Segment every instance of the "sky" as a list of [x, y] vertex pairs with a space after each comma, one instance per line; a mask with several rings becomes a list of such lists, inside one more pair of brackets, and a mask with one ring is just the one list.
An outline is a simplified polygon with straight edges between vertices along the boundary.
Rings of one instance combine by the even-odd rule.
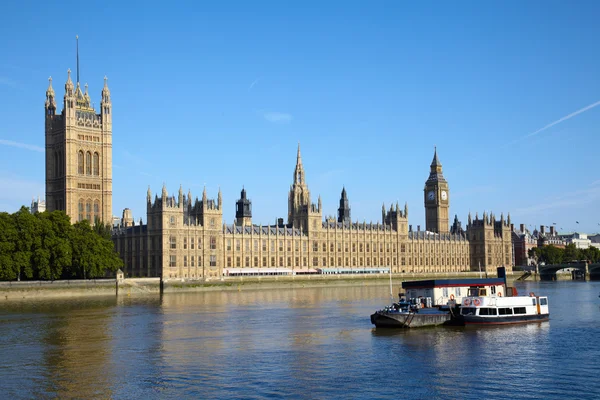
[[0, 211], [14, 212], [37, 196], [45, 197], [44, 101], [50, 75], [61, 112], [67, 69], [76, 70], [76, 38], [79, 34], [80, 81], [87, 84], [97, 108], [106, 74], [113, 104], [113, 215], [121, 216], [123, 208], [130, 208], [136, 220], [146, 220], [146, 190], [160, 194], [164, 182], [171, 195], [182, 189], [200, 197], [205, 186], [210, 199], [223, 190], [224, 222], [232, 224], [242, 186], [252, 201], [254, 223], [270, 224], [287, 215], [287, 199], [300, 142], [307, 183], [314, 203], [321, 194], [324, 216], [336, 215], [342, 186], [348, 191], [353, 221], [379, 221], [382, 203], [408, 203], [410, 225], [424, 225], [423, 191], [435, 145], [449, 186], [450, 212], [465, 223], [469, 212], [509, 213], [515, 224], [556, 226], [558, 231], [600, 232], [600, 170], [598, 166], [600, 114], [600, 55], [598, 49], [600, 1], [563, 2], [531, 1], [444, 2], [352, 1], [160, 2], [67, 2], [63, 4], [8, 2], [0, 15], [0, 189]]

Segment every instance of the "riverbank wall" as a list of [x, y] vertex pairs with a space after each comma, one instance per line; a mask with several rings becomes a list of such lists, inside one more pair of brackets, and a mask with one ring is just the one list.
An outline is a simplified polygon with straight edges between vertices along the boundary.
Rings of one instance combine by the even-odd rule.
[[[160, 278], [97, 279], [87, 280], [29, 281], [19, 282], [0, 282], [0, 300], [15, 300], [57, 298], [105, 296], [156, 295], [172, 293], [208, 291], [225, 291], [262, 290], [288, 288], [308, 288], [334, 286], [350, 286], [389, 285], [390, 277], [385, 274], [360, 275], [311, 275], [277, 276], [225, 277], [219, 280], [168, 280], [161, 282]], [[480, 273], [441, 273], [437, 274], [397, 274], [392, 276], [393, 287], [400, 287], [403, 281], [442, 279], [479, 278]], [[509, 284], [520, 276], [520, 272], [506, 276]]]

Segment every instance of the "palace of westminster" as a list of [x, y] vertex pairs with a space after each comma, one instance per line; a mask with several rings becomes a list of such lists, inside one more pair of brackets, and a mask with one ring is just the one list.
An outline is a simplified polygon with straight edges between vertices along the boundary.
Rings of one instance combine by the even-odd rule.
[[[466, 228], [455, 217], [451, 227], [449, 221], [450, 192], [436, 151], [424, 186], [425, 230], [413, 230], [408, 221], [408, 206], [401, 207], [397, 204], [382, 208], [382, 221], [377, 223], [351, 222], [349, 201], [345, 188], [341, 193], [337, 219], [323, 219], [321, 198], [314, 205], [306, 180], [299, 145], [292, 182], [288, 197], [288, 214], [286, 223], [282, 218], [275, 225], [263, 225], [252, 222], [252, 205], [243, 188], [236, 204], [235, 224], [230, 225], [223, 222], [223, 200], [220, 190], [216, 200], [208, 198], [205, 189], [200, 199], [179, 189], [178, 197], [169, 196], [164, 185], [160, 196], [147, 192], [147, 224], [134, 224], [130, 209], [125, 209], [120, 224], [114, 228], [113, 241], [124, 263], [126, 276], [135, 277], [159, 276], [165, 279], [211, 279], [248, 273], [275, 274], [383, 272], [402, 273], [440, 273], [474, 271], [495, 271], [501, 265], [512, 271], [511, 220], [485, 213], [482, 218], [469, 216]], [[62, 112], [57, 114], [56, 98], [51, 79], [46, 93], [45, 113], [46, 169], [46, 203], [48, 211], [63, 210], [70, 216], [72, 223], [84, 219], [112, 224], [112, 101], [106, 78], [102, 89], [99, 114], [93, 107], [86, 84], [83, 92], [78, 78], [75, 86], [68, 71]]]

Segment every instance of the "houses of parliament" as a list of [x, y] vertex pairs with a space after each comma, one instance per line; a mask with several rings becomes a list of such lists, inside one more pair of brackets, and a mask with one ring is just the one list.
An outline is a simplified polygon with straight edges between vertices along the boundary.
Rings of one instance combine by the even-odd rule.
[[[443, 174], [442, 165], [435, 149], [428, 177], [424, 184], [425, 229], [413, 229], [409, 222], [409, 205], [392, 204], [381, 209], [381, 221], [377, 223], [352, 222], [350, 200], [345, 188], [341, 191], [337, 218], [323, 218], [320, 196], [315, 205], [308, 186], [299, 145], [289, 194], [287, 221], [281, 218], [274, 225], [262, 225], [252, 220], [252, 205], [244, 188], [235, 204], [235, 224], [226, 224], [223, 220], [223, 200], [220, 190], [216, 199], [209, 199], [205, 189], [200, 199], [180, 188], [177, 197], [169, 195], [165, 186], [154, 197], [149, 187], [147, 194], [147, 224], [134, 224], [130, 209], [125, 209], [120, 224], [113, 229], [113, 240], [117, 250], [124, 261], [126, 277], [160, 276], [164, 279], [218, 279], [222, 277], [252, 274], [355, 273], [440, 273], [475, 271], [495, 271], [499, 265], [512, 270], [512, 255], [510, 217], [484, 213], [482, 217], [469, 215], [465, 229], [455, 216], [452, 225], [449, 218], [450, 188]], [[46, 204], [49, 211], [64, 210], [74, 222], [84, 219], [112, 224], [112, 104], [106, 78], [102, 89], [99, 113], [93, 108], [86, 84], [83, 92], [78, 78], [75, 86], [69, 70], [65, 88], [62, 114], [56, 114], [56, 98], [51, 79], [46, 94], [45, 113], [46, 163]]]

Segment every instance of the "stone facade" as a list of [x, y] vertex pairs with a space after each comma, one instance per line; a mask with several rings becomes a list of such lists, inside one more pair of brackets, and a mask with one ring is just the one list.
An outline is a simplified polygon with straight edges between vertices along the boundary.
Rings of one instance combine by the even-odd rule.
[[69, 71], [65, 89], [62, 114], [56, 114], [57, 106], [51, 78], [46, 93], [45, 112], [46, 174], [46, 205], [48, 211], [61, 210], [66, 212], [74, 223], [87, 218], [93, 225], [96, 219], [106, 223], [112, 223], [112, 105], [106, 77], [101, 94], [100, 113], [96, 113], [89, 96], [87, 83], [83, 93], [79, 81], [74, 86]]
[[[451, 232], [448, 228], [449, 190], [436, 151], [425, 189], [425, 211], [430, 210], [428, 224], [432, 229], [413, 231], [408, 222], [408, 205], [402, 209], [396, 204], [382, 210], [382, 221], [377, 223], [351, 222], [349, 202], [345, 188], [342, 192], [338, 220], [332, 219], [323, 220], [321, 199], [314, 205], [307, 185], [299, 147], [296, 164], [288, 197], [288, 224], [262, 225], [252, 223], [251, 208], [244, 189], [236, 205], [236, 224], [223, 224], [223, 202], [220, 190], [217, 200], [208, 199], [205, 189], [201, 200], [179, 190], [178, 196], [169, 196], [164, 185], [160, 197], [147, 193], [147, 225], [134, 225], [129, 214], [120, 227], [115, 229], [113, 237], [117, 249], [124, 261], [126, 276], [160, 276], [164, 279], [213, 279], [222, 277], [229, 269], [258, 268], [265, 272], [279, 268], [290, 269], [298, 273], [309, 272], [326, 268], [360, 269], [378, 267], [389, 267], [393, 273], [419, 273], [485, 271], [495, 273], [497, 267], [504, 265], [509, 273], [512, 269], [510, 217], [505, 221], [503, 215], [497, 221], [493, 214], [484, 213], [483, 219], [469, 217], [469, 223], [464, 231], [456, 217]], [[427, 198], [430, 190], [434, 190], [434, 200]]]

